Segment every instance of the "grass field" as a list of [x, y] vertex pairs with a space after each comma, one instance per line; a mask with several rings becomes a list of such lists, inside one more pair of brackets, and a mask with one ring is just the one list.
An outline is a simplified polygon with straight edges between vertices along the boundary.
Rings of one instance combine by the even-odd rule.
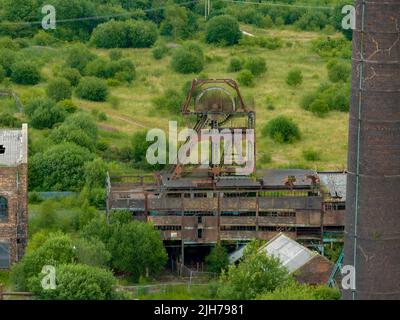
[[[237, 78], [237, 73], [227, 73], [228, 62], [231, 56], [248, 57], [254, 55], [265, 57], [269, 70], [260, 77], [256, 78], [256, 84], [253, 88], [240, 87], [244, 97], [254, 99], [256, 112], [257, 158], [259, 168], [301, 167], [322, 170], [344, 170], [346, 166], [348, 113], [331, 112], [324, 118], [319, 118], [299, 107], [302, 94], [316, 88], [327, 79], [326, 60], [311, 51], [311, 41], [320, 37], [322, 33], [291, 31], [293, 30], [267, 30], [245, 25], [241, 28], [255, 35], [279, 36], [284, 42], [284, 46], [276, 50], [254, 47], [238, 46], [227, 48], [203, 45], [207, 62], [201, 76], [211, 78]], [[107, 113], [107, 120], [99, 123], [101, 139], [113, 146], [122, 147], [130, 144], [130, 137], [133, 133], [150, 128], [167, 129], [168, 120], [177, 116], [162, 113], [153, 106], [152, 100], [163, 93], [166, 89], [171, 88], [181, 91], [184, 84], [198, 75], [182, 75], [172, 71], [170, 67], [170, 55], [160, 60], [154, 60], [150, 49], [124, 49], [122, 53], [136, 64], [137, 79], [129, 86], [110, 87], [112, 99], [108, 102], [100, 103], [81, 100], [74, 96], [73, 100], [81, 108], [88, 111], [97, 110]], [[302, 140], [293, 144], [279, 144], [262, 135], [262, 129], [270, 118], [283, 114], [290, 117], [300, 126]], [[54, 75], [54, 71], [63, 67], [64, 48], [58, 48], [37, 48], [46, 62], [41, 71], [48, 82]], [[32, 87], [12, 86], [24, 102], [33, 97], [45, 94], [46, 81]], [[290, 88], [285, 82], [287, 72], [294, 67], [302, 69], [304, 80], [298, 88]], [[303, 150], [313, 149], [321, 156], [319, 161], [306, 161], [303, 157]], [[46, 135], [46, 131], [31, 130], [32, 141], [37, 135]], [[99, 55], [106, 56], [109, 51], [92, 49]], [[274, 110], [267, 109], [267, 98], [274, 104]]]

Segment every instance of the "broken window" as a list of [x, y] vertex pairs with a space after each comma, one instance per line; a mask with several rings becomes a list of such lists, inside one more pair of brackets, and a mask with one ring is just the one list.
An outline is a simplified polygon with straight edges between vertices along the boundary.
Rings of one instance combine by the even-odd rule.
[[8, 221], [8, 202], [6, 198], [2, 196], [0, 196], [0, 223], [3, 222], [3, 223]]

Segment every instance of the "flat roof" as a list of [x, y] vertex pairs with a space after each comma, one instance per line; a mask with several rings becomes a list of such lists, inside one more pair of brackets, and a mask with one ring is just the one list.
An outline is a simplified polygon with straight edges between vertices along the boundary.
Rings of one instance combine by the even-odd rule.
[[21, 129], [0, 129], [0, 146], [3, 146], [4, 150], [4, 153], [0, 154], [0, 166], [15, 166], [21, 163], [27, 163], [27, 126], [25, 123]]

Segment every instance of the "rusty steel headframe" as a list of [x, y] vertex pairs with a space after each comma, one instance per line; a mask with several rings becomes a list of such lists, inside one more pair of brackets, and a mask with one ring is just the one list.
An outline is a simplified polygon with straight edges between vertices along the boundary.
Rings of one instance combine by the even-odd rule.
[[400, 183], [400, 14], [400, 0], [370, 1], [356, 0], [356, 29], [353, 33], [353, 65], [349, 133], [348, 171], [345, 238], [345, 257], [344, 264], [354, 266], [355, 270], [355, 289], [343, 290], [343, 298], [348, 299], [400, 299], [400, 205], [399, 201]]

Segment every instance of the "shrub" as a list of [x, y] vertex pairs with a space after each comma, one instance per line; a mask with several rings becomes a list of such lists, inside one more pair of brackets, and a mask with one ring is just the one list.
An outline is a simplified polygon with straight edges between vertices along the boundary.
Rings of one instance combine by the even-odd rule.
[[67, 79], [63, 78], [56, 78], [49, 83], [46, 90], [46, 93], [48, 97], [56, 101], [56, 102], [67, 99], [70, 99], [72, 95], [72, 90], [70, 82]]
[[60, 75], [62, 77], [66, 79], [70, 82], [73, 87], [77, 86], [81, 78], [81, 74], [80, 73], [77, 69], [69, 68], [64, 68], [64, 69]]
[[328, 103], [323, 99], [319, 99], [321, 98], [317, 99], [312, 103], [311, 102], [310, 108], [309, 110], [316, 115], [320, 117], [322, 117], [328, 113], [330, 111]]
[[237, 57], [232, 57], [229, 62], [228, 68], [228, 72], [236, 72], [241, 70], [243, 66], [243, 63], [241, 59]]
[[98, 25], [93, 32], [92, 36], [92, 40], [97, 47], [102, 48], [144, 48], [151, 47], [157, 39], [158, 34], [156, 25], [154, 23], [147, 21], [128, 21], [111, 21]]
[[70, 191], [79, 190], [83, 185], [85, 181], [84, 172], [84, 167], [85, 163], [93, 159], [93, 155], [86, 149], [78, 146], [72, 143], [61, 143], [61, 144], [51, 147], [42, 153], [36, 153], [31, 159], [29, 169], [29, 182], [32, 190], [61, 191]]
[[282, 143], [293, 143], [301, 138], [299, 129], [296, 123], [292, 120], [282, 115], [283, 116], [278, 116], [270, 120], [264, 128], [263, 133], [264, 135], [268, 135], [269, 137], [277, 142]]
[[222, 15], [211, 18], [208, 22], [206, 29], [206, 43], [219, 43], [225, 45], [232, 45], [237, 43], [241, 37], [241, 33], [238, 21], [234, 17], [227, 15]]
[[12, 81], [18, 84], [30, 85], [34, 85], [40, 82], [41, 76], [40, 72], [36, 64], [32, 62], [18, 61], [12, 65], [11, 70], [11, 77]]
[[81, 79], [76, 90], [78, 96], [83, 99], [94, 101], [106, 101], [108, 94], [108, 89], [107, 85], [104, 80], [94, 77], [85, 77]]
[[13, 114], [7, 112], [3, 112], [1, 113], [0, 114], [0, 127], [16, 128], [21, 126], [21, 121], [14, 116]]
[[185, 74], [192, 73], [197, 73], [203, 70], [204, 62], [204, 55], [202, 50], [200, 46], [195, 44], [190, 43], [180, 48], [176, 49], [172, 57], [171, 63], [171, 67], [177, 72]]
[[294, 69], [288, 72], [286, 79], [286, 83], [290, 86], [295, 87], [301, 85], [301, 84], [303, 80], [303, 76], [301, 70], [297, 69]]
[[239, 74], [237, 78], [238, 82], [242, 85], [250, 87], [254, 86], [254, 76], [252, 72], [246, 69], [247, 70], [242, 70]]
[[60, 108], [53, 100], [44, 98], [36, 98], [29, 102], [25, 110], [30, 119], [30, 123], [34, 128], [38, 129], [51, 128], [57, 123], [63, 122], [66, 116], [65, 111]]
[[5, 74], [7, 77], [11, 76], [12, 71], [11, 68], [14, 63], [16, 59], [16, 57], [15, 52], [10, 49], [5, 48], [1, 48], [0, 51], [0, 66], [2, 66], [5, 72]]
[[76, 114], [72, 115], [60, 126], [52, 131], [50, 135], [50, 139], [57, 143], [68, 142], [72, 142], [82, 147], [84, 147], [94, 152], [96, 146], [97, 136], [97, 126], [92, 117], [85, 113], [81, 112]]
[[87, 47], [81, 44], [77, 44], [69, 48], [67, 52], [66, 65], [70, 67], [70, 68], [74, 68], [82, 72], [85, 68], [88, 63], [96, 58], [96, 55], [92, 53], [91, 52]]
[[254, 76], [258, 76], [266, 72], [267, 70], [267, 68], [265, 60], [261, 57], [251, 57], [247, 59], [245, 63], [244, 68], [249, 70]]
[[135, 79], [136, 72], [135, 67], [131, 60], [127, 59], [120, 60], [116, 61], [111, 61], [107, 59], [99, 58], [92, 61], [86, 66], [85, 71], [87, 75], [91, 76], [95, 76], [101, 78], [109, 78], [116, 77], [117, 74], [124, 73], [127, 78], [123, 80], [129, 82]]
[[318, 161], [320, 160], [320, 156], [319, 154], [316, 150], [310, 149], [305, 149], [307, 150], [303, 150], [302, 154], [304, 159], [307, 161]]
[[86, 163], [84, 167], [85, 171], [85, 183], [89, 188], [104, 187], [106, 179], [107, 173], [107, 165], [102, 159], [98, 158], [97, 158], [92, 161], [87, 163]]
[[167, 52], [168, 54], [168, 49], [165, 45], [161, 45], [156, 47], [152, 49], [152, 54], [154, 58], [154, 59], [159, 60], [166, 56]]
[[328, 72], [328, 76], [331, 82], [338, 82], [342, 81], [344, 82], [348, 81], [351, 73], [351, 67], [348, 63], [336, 61], [337, 60], [333, 60], [329, 62], [328, 62], [327, 66]]
[[100, 267], [106, 267], [111, 260], [111, 256], [110, 252], [106, 249], [105, 244], [97, 239], [93, 238], [88, 240], [86, 239], [78, 239], [74, 241], [74, 245], [76, 249], [76, 258], [78, 262], [83, 264]]
[[41, 283], [43, 276], [42, 274], [33, 278], [30, 283], [30, 288], [35, 295], [41, 299], [50, 300], [110, 300], [115, 299], [118, 295], [115, 293], [113, 288], [116, 283], [116, 280], [110, 271], [96, 267], [80, 264], [65, 264], [57, 266], [56, 270], [56, 275], [57, 286], [55, 290], [46, 290], [42, 288]]
[[57, 39], [55, 38], [47, 32], [43, 30], [38, 31], [33, 38], [33, 42], [37, 45], [42, 46], [49, 46], [55, 44], [57, 41]]

